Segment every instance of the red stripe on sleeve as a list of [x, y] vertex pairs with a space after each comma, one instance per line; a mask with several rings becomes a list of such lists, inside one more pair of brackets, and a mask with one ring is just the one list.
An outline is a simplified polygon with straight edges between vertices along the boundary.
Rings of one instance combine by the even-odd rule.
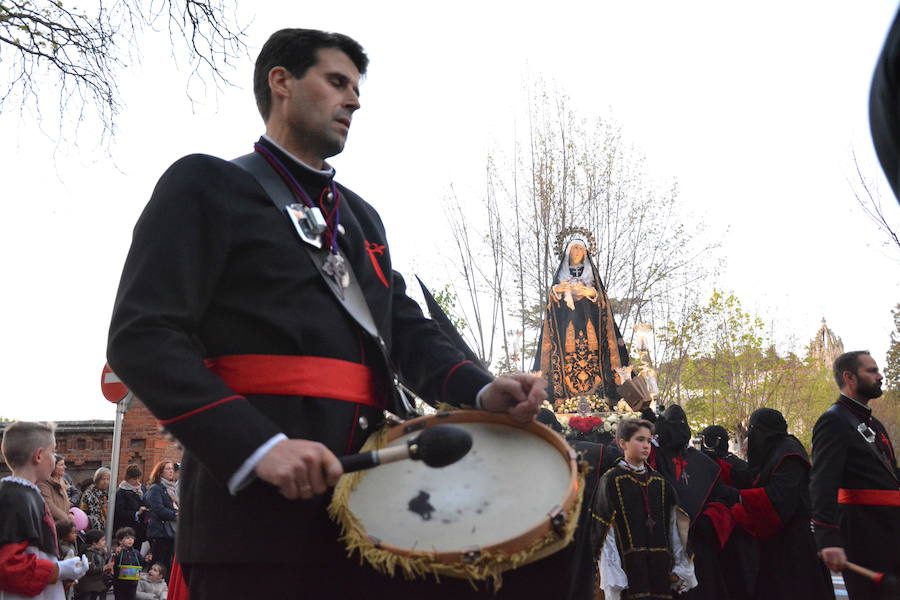
[[449, 371], [445, 377], [442, 389], [442, 398], [446, 400], [447, 394], [447, 386], [450, 378], [457, 369], [462, 366], [466, 364], [473, 364], [470, 360], [465, 360], [453, 366]]
[[166, 425], [188, 418], [227, 402], [239, 399], [244, 399], [244, 397], [239, 395], [235, 395], [226, 397], [211, 403], [170, 419], [161, 420], [158, 422], [162, 425]]
[[811, 523], [817, 526], [829, 528], [834, 529], [840, 529], [840, 527], [836, 525], [831, 524], [815, 520], [816, 519], [811, 519]]

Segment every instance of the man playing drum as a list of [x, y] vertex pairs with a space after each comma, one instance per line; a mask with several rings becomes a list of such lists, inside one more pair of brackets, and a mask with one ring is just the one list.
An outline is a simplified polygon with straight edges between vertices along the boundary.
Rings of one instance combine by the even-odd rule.
[[[520, 374], [496, 379], [463, 358], [405, 293], [405, 282], [391, 267], [389, 248], [379, 214], [356, 194], [334, 181], [334, 170], [324, 160], [342, 151], [359, 99], [359, 83], [369, 61], [359, 44], [344, 35], [292, 28], [274, 33], [255, 62], [254, 93], [267, 130], [255, 147], [255, 155], [231, 162], [205, 155], [192, 155], [175, 162], [160, 179], [135, 229], [132, 246], [125, 264], [111, 322], [108, 352], [110, 366], [185, 447], [176, 556], [184, 567], [192, 599], [379, 597], [394, 582], [347, 559], [335, 525], [325, 516], [329, 492], [343, 472], [336, 456], [355, 452], [382, 422], [385, 409], [404, 416], [410, 411], [394, 387], [392, 362], [408, 386], [430, 402], [474, 405], [530, 422], [546, 395], [542, 378]], [[265, 173], [290, 191], [289, 204], [280, 204], [261, 183], [260, 162]], [[457, 591], [469, 588], [460, 580]]]

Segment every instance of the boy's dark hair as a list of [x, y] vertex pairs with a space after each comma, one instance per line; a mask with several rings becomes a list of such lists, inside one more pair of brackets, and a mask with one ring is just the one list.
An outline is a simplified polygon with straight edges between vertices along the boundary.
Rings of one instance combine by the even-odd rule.
[[59, 520], [61, 521], [56, 521], [55, 525], [57, 534], [57, 539], [60, 541], [69, 536], [74, 529], [74, 525], [71, 521], [65, 520]]
[[130, 537], [135, 538], [136, 536], [134, 529], [130, 527], [122, 527], [115, 532], [115, 541], [119, 542], [126, 537]]
[[95, 544], [101, 539], [105, 537], [104, 532], [98, 529], [91, 529], [85, 532], [84, 537], [85, 544], [89, 546]]
[[161, 576], [163, 578], [165, 578], [168, 572], [168, 571], [165, 565], [159, 562], [155, 562], [151, 565], [150, 569], [154, 566], [158, 568]]
[[138, 465], [134, 464], [131, 464], [127, 466], [125, 473], [125, 480], [140, 478], [142, 471]]
[[309, 29], [295, 29], [281, 29], [271, 35], [261, 50], [256, 60], [254, 74], [254, 93], [258, 109], [264, 120], [268, 120], [271, 110], [272, 99], [268, 81], [269, 72], [276, 66], [282, 66], [296, 78], [302, 78], [308, 69], [317, 63], [319, 50], [325, 48], [333, 48], [344, 52], [354, 64], [361, 75], [365, 74], [368, 63], [368, 58], [360, 44], [351, 38], [342, 34]]
[[843, 372], [848, 371], [856, 373], [859, 367], [861, 355], [870, 355], [870, 351], [865, 350], [845, 352], [835, 359], [833, 366], [833, 374], [838, 387], [842, 388], [844, 384], [843, 379]]
[[645, 419], [637, 419], [631, 418], [622, 420], [617, 424], [616, 439], [625, 441], [629, 441], [640, 428], [647, 428], [652, 435], [654, 431], [654, 424]]
[[10, 469], [20, 468], [28, 464], [33, 454], [37, 449], [49, 446], [54, 441], [55, 424], [39, 422], [16, 421], [8, 425], [3, 432], [2, 444], [0, 444], [0, 451]]

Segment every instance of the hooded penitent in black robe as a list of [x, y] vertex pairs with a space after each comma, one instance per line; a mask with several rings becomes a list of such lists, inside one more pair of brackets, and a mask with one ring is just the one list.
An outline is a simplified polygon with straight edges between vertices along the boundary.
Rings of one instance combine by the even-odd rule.
[[[604, 396], [614, 404], [620, 397], [615, 380], [615, 369], [629, 365], [629, 356], [615, 320], [601, 278], [587, 251], [587, 244], [582, 240], [571, 240], [567, 246], [555, 275], [553, 287], [550, 291], [542, 330], [535, 359], [534, 370], [540, 370], [547, 379], [549, 400], [555, 404], [568, 398], [585, 395]], [[584, 258], [579, 264], [572, 264], [570, 257], [573, 246], [585, 248]], [[583, 296], [579, 286], [583, 286], [590, 291]]]
[[[753, 597], [754, 589], [758, 571], [758, 550], [756, 541], [748, 534], [730, 522], [721, 505], [708, 505], [705, 512], [718, 520], [717, 535], [721, 549], [717, 557], [725, 588], [725, 597], [737, 600], [747, 600]], [[740, 488], [750, 487], [754, 477], [749, 468], [748, 463], [729, 451], [729, 433], [723, 426], [713, 425], [701, 431], [701, 451], [716, 462], [720, 468], [720, 479], [725, 485]]]
[[787, 433], [787, 424], [779, 411], [762, 407], [752, 414], [749, 421], [749, 458], [751, 469], [759, 473], [753, 487], [741, 491], [741, 503], [732, 507], [732, 513], [740, 527], [759, 542], [760, 565], [754, 598], [769, 600], [804, 598], [835, 598], [830, 576], [823, 562], [818, 558], [810, 526], [809, 472], [810, 464], [805, 450], [799, 440]]
[[722, 547], [727, 541], [733, 527], [732, 520], [725, 509], [739, 499], [737, 490], [721, 483], [721, 467], [702, 452], [688, 446], [691, 438], [691, 431], [685, 413], [679, 405], [670, 405], [656, 422], [657, 444], [651, 457], [651, 464], [671, 483], [677, 494], [679, 505], [691, 518], [690, 547], [694, 554], [694, 565], [699, 585], [681, 597], [720, 600], [731, 597], [721, 561]]
[[724, 427], [717, 425], [707, 426], [700, 434], [702, 452], [718, 463], [721, 469], [720, 476], [725, 485], [736, 487], [748, 487], [752, 480], [747, 462], [729, 451], [729, 433]]

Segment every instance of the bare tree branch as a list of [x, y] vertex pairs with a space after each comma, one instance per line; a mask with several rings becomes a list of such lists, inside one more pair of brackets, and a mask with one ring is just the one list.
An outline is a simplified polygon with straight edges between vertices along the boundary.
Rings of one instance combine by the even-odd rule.
[[139, 40], [144, 30], [166, 29], [173, 43], [172, 57], [185, 59], [190, 67], [190, 78], [204, 83], [210, 77], [217, 89], [229, 83], [226, 70], [246, 53], [245, 31], [236, 24], [227, 0], [117, 0], [111, 3], [99, 2], [92, 12], [67, 7], [61, 0], [0, 0], [0, 64], [6, 65], [8, 76], [0, 95], [0, 109], [10, 103], [18, 103], [21, 109], [34, 108], [40, 120], [42, 102], [50, 89], [56, 93], [59, 136], [64, 136], [70, 126], [76, 128], [89, 114], [102, 125], [102, 138], [108, 141], [114, 134], [122, 103], [117, 84], [117, 75], [125, 60], [140, 56]]

